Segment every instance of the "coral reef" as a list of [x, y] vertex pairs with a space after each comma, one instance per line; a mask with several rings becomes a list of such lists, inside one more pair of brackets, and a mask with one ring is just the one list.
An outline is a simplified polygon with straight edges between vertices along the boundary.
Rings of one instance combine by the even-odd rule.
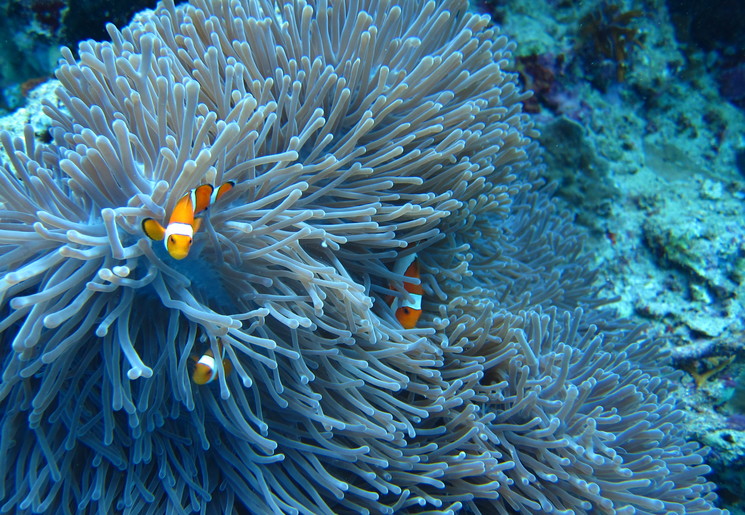
[[[81, 43], [78, 61], [68, 49], [57, 72], [59, 101], [46, 104], [52, 142], [40, 143], [29, 125], [20, 137], [0, 135], [5, 154], [0, 172], [0, 325], [3, 374], [0, 386], [0, 501], [5, 512], [229, 512], [242, 506], [257, 512], [315, 513], [676, 512], [720, 514], [699, 445], [684, 441], [661, 345], [636, 325], [615, 316], [581, 245], [580, 233], [551, 198], [555, 187], [545, 185], [532, 122], [521, 110], [525, 98], [508, 69], [514, 45], [461, 1], [288, 2], [195, 0], [179, 7], [166, 0], [154, 11], [144, 11], [121, 31], [110, 25], [111, 43]], [[142, 218], [164, 220], [179, 200], [196, 185], [235, 182], [235, 187], [209, 212], [186, 260], [176, 261], [142, 234]], [[405, 294], [404, 283], [417, 281], [396, 272], [396, 261], [415, 252], [420, 258], [424, 313], [417, 328], [403, 330], [384, 299]], [[189, 380], [189, 362], [208, 350], [226, 356], [233, 374], [217, 359], [217, 383], [198, 386]]]
[[4, 42], [0, 51], [0, 109], [4, 110], [16, 108], [24, 103], [28, 85], [26, 81], [45, 80], [50, 77], [59, 56], [58, 48], [61, 41], [59, 22], [64, 3], [55, 0], [26, 2], [10, 1], [0, 3], [0, 36]]
[[543, 128], [539, 140], [543, 147], [550, 150], [545, 157], [547, 167], [546, 176], [559, 183], [558, 194], [572, 205], [583, 206], [576, 221], [602, 232], [602, 227], [597, 223], [612, 210], [612, 205], [618, 195], [618, 189], [610, 179], [608, 161], [600, 157], [586, 136], [586, 129], [578, 122], [562, 116]]
[[[679, 388], [672, 389], [687, 413], [683, 426], [691, 437], [702, 442], [708, 433], [726, 430], [731, 411], [724, 409], [727, 377], [737, 374], [745, 359], [745, 276], [742, 257], [745, 246], [742, 203], [745, 198], [745, 141], [745, 117], [738, 105], [742, 47], [742, 2], [722, 2], [713, 6], [685, 0], [649, 1], [633, 0], [620, 3], [621, 11], [644, 11], [629, 24], [643, 35], [643, 47], [629, 53], [623, 83], [614, 79], [605, 85], [591, 81], [595, 73], [591, 52], [578, 52], [577, 40], [583, 15], [599, 8], [602, 2], [577, 3], [542, 0], [507, 1], [498, 5], [503, 30], [518, 42], [518, 57], [551, 66], [556, 56], [562, 56], [561, 73], [555, 73], [535, 122], [546, 143], [547, 163], [569, 163], [551, 176], [563, 180], [558, 191], [560, 202], [587, 228], [588, 244], [612, 292], [620, 296], [619, 311], [637, 321], [651, 323], [651, 332], [662, 337], [672, 352], [673, 364], [682, 371]], [[714, 467], [713, 480], [745, 474], [738, 452], [720, 452], [715, 448], [707, 462]], [[719, 484], [723, 506], [742, 514], [741, 496], [726, 481]], [[565, 117], [582, 126], [581, 139], [551, 129], [566, 125]], [[577, 194], [579, 184], [598, 188], [604, 210], [594, 200]], [[575, 162], [577, 176], [564, 180]], [[581, 166], [592, 155], [594, 167]], [[538, 76], [546, 77], [547, 71], [539, 68]]]
[[90, 38], [102, 39], [107, 37], [105, 26], [108, 21], [121, 26], [129, 21], [134, 13], [142, 9], [155, 6], [156, 0], [88, 0], [84, 2], [65, 0], [7, 0], [0, 5], [0, 37], [4, 42], [0, 55], [0, 109], [13, 110], [25, 104], [29, 88], [52, 76], [59, 54], [59, 46], [64, 45], [75, 47], [79, 41]]
[[[601, 2], [596, 8], [591, 11], [580, 20], [580, 43], [590, 57], [592, 68], [602, 69], [605, 63], [609, 63], [611, 67], [615, 69], [615, 80], [620, 83], [624, 81], [628, 66], [629, 54], [634, 47], [642, 48], [642, 39], [640, 31], [634, 26], [636, 20], [645, 13], [641, 10], [623, 10], [619, 4], [608, 2]], [[596, 84], [605, 89], [608, 79], [600, 74], [593, 74], [592, 76]]]

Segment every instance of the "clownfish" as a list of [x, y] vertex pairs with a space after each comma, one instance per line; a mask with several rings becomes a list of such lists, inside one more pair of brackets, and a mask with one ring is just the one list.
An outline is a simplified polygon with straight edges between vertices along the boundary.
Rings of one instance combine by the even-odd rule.
[[[408, 295], [403, 298], [393, 296], [389, 297], [388, 302], [397, 319], [404, 329], [411, 329], [415, 327], [422, 312], [421, 302], [422, 304], [423, 289], [421, 284], [415, 284], [404, 282], [403, 286]], [[413, 278], [420, 279], [419, 264], [417, 254], [413, 253], [398, 260], [395, 265], [393, 271], [398, 274]]]
[[165, 229], [159, 222], [151, 218], [147, 218], [142, 221], [142, 230], [150, 239], [159, 241], [163, 240], [168, 253], [176, 260], [184, 259], [188, 255], [193, 239], [193, 235], [199, 229], [202, 219], [195, 216], [206, 210], [210, 205], [218, 200], [234, 186], [234, 182], [226, 182], [216, 189], [212, 185], [206, 184], [201, 185], [194, 189], [179, 200], [174, 208], [167, 225]]
[[[212, 350], [208, 349], [197, 361], [195, 356], [191, 358], [196, 361], [192, 375], [192, 380], [195, 384], [200, 385], [208, 384], [217, 378], [218, 372]], [[222, 361], [223, 369], [227, 377], [232, 372], [232, 365], [229, 359], [225, 358], [222, 348], [222, 344], [218, 341], [218, 349], [223, 357]]]

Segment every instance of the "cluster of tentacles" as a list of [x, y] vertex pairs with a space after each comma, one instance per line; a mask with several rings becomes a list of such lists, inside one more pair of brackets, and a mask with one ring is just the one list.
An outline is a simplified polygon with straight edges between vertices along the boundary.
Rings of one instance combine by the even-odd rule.
[[[2, 374], [0, 386], [0, 509], [15, 512], [230, 512], [239, 505], [258, 513], [411, 512], [618, 512], [715, 511], [698, 448], [683, 441], [673, 426], [680, 416], [667, 396], [666, 370], [654, 364], [655, 346], [604, 308], [575, 231], [549, 200], [550, 190], [543, 185], [532, 125], [520, 108], [524, 98], [507, 66], [512, 46], [484, 17], [467, 12], [467, 1], [341, 1], [197, 0], [178, 6], [167, 0], [120, 30], [109, 26], [111, 42], [81, 44], [77, 60], [68, 50], [58, 70], [59, 101], [47, 104], [52, 143], [38, 143], [30, 127], [19, 138], [4, 133], [0, 191], [0, 315]], [[166, 224], [177, 203], [200, 184], [236, 185], [204, 214], [187, 258], [178, 261], [142, 232], [143, 219]], [[386, 299], [407, 298], [407, 283], [423, 286], [422, 315], [415, 328], [403, 329]], [[217, 358], [214, 382], [195, 385], [190, 376], [193, 361], [210, 350]], [[416, 252], [421, 278], [401, 274], [395, 264]]]

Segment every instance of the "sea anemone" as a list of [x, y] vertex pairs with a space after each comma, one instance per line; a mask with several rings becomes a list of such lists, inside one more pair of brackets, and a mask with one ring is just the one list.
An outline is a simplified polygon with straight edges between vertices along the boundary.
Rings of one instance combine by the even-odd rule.
[[[241, 507], [257, 513], [527, 512], [658, 511], [716, 512], [699, 449], [684, 442], [673, 424], [681, 417], [667, 394], [667, 369], [656, 364], [657, 348], [606, 309], [574, 229], [549, 199], [551, 191], [539, 178], [540, 160], [514, 74], [505, 71], [513, 45], [483, 17], [467, 12], [467, 1], [274, 2], [257, 0], [196, 0], [178, 7], [166, 0], [154, 11], [144, 11], [121, 31], [110, 25], [111, 43], [82, 42], [77, 61], [67, 49], [57, 73], [59, 103], [45, 105], [52, 122], [52, 143], [38, 143], [30, 126], [21, 138], [1, 137], [6, 154], [0, 175], [0, 288], [3, 373], [0, 388], [0, 499], [3, 511], [73, 513], [88, 511], [229, 513]], [[181, 198], [198, 185], [229, 182], [236, 186], [208, 211], [187, 258], [179, 262], [142, 233], [142, 219], [163, 220]], [[397, 261], [414, 252], [420, 259], [424, 312], [416, 328], [403, 330], [386, 299], [406, 296], [404, 284], [420, 282], [395, 271]], [[197, 385], [190, 380], [190, 362], [207, 350], [223, 354], [233, 373], [218, 358], [216, 383]]]

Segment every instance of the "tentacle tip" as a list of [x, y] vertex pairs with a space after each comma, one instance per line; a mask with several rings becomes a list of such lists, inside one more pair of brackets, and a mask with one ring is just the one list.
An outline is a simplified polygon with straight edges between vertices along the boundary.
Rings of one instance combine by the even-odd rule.
[[148, 378], [152, 377], [153, 373], [149, 367], [131, 367], [127, 373], [128, 378], [131, 380], [135, 380], [141, 377]]

